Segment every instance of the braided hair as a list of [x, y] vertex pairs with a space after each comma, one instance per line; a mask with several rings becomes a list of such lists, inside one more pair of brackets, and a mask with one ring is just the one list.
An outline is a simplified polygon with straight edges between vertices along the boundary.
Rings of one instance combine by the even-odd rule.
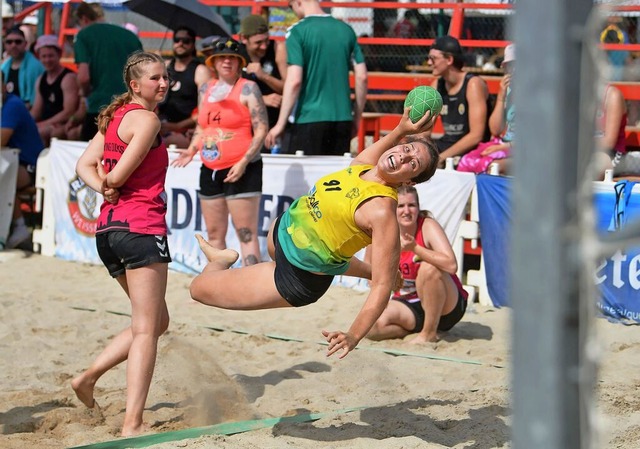
[[111, 121], [116, 110], [122, 106], [129, 103], [133, 100], [133, 92], [130, 86], [130, 81], [140, 79], [145, 73], [145, 65], [152, 63], [160, 63], [164, 64], [164, 59], [160, 56], [154, 53], [138, 51], [131, 54], [126, 61], [123, 71], [123, 78], [127, 88], [127, 92], [113, 98], [111, 104], [104, 108], [100, 113], [97, 120], [99, 130], [102, 134], [106, 134], [107, 127]]

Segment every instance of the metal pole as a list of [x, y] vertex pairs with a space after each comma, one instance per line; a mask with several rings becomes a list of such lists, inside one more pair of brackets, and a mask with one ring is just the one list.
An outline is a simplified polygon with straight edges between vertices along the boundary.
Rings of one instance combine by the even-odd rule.
[[578, 224], [576, 203], [578, 184], [582, 176], [578, 162], [581, 61], [584, 26], [592, 6], [591, 0], [518, 0], [514, 25], [517, 54], [514, 80], [517, 109], [518, 130], [514, 147], [513, 220], [511, 243], [513, 264], [510, 291], [514, 309], [513, 338], [513, 403], [514, 409], [513, 444], [516, 449], [534, 448], [559, 449], [588, 447], [580, 428], [579, 366], [582, 350], [579, 335], [579, 239], [571, 231]]

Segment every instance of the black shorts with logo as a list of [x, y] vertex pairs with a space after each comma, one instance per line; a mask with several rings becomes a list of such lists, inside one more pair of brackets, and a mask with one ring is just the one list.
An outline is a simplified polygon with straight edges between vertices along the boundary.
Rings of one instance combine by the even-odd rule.
[[168, 246], [167, 236], [142, 234], [123, 231], [108, 231], [96, 235], [96, 243], [98, 254], [111, 276], [115, 278], [123, 274], [127, 270], [139, 268], [156, 263], [171, 263], [171, 259]]

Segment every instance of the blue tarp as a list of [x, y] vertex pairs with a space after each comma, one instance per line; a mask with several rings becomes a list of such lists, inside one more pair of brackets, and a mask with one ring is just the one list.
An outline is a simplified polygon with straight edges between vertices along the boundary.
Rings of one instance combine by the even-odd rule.
[[508, 283], [510, 278], [508, 246], [511, 220], [510, 191], [511, 179], [504, 177], [483, 174], [476, 176], [476, 183], [478, 195], [480, 226], [480, 232], [482, 244], [488, 291], [494, 306], [499, 307], [510, 305], [508, 297]]
[[[509, 262], [510, 251], [508, 247], [511, 222], [511, 179], [499, 176], [477, 175], [477, 181], [480, 227], [487, 285], [494, 307], [510, 306], [508, 284], [510, 279]], [[621, 248], [611, 256], [598, 261], [594, 279], [601, 293], [596, 302], [598, 309], [612, 321], [627, 323], [640, 323], [640, 246], [632, 248]], [[640, 220], [640, 184], [632, 195], [632, 182], [626, 186], [627, 196], [621, 194], [626, 187], [622, 182], [616, 186], [597, 188], [594, 193], [594, 203], [597, 231], [602, 235], [615, 233], [616, 227], [623, 228], [628, 223]]]

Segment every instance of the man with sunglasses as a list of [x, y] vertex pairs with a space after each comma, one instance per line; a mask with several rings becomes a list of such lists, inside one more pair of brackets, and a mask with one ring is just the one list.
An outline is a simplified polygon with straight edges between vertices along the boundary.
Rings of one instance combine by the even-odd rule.
[[161, 132], [167, 145], [174, 144], [181, 148], [186, 148], [190, 143], [192, 132], [197, 122], [193, 117], [193, 111], [197, 108], [199, 88], [212, 77], [211, 71], [196, 57], [196, 32], [187, 26], [178, 26], [173, 33], [173, 57], [166, 62], [171, 85], [164, 102], [159, 105], [159, 115], [162, 121]]
[[16, 27], [8, 31], [3, 43], [8, 57], [3, 63], [1, 67], [6, 83], [7, 92], [17, 96], [24, 102], [28, 109], [33, 105], [35, 98], [36, 91], [35, 87], [37, 79], [45, 70], [43, 66], [40, 62], [31, 52], [27, 51], [27, 42], [23, 31]]
[[81, 29], [76, 35], [74, 43], [75, 61], [78, 67], [77, 77], [81, 92], [86, 99], [86, 114], [82, 123], [81, 140], [88, 141], [92, 139], [98, 131], [96, 120], [101, 109], [110, 104], [113, 96], [122, 94], [127, 90], [122, 78], [123, 69], [129, 55], [136, 51], [142, 50], [142, 44], [136, 35], [123, 27], [103, 22], [101, 8], [97, 9], [93, 4], [81, 2], [75, 12], [76, 22]]

